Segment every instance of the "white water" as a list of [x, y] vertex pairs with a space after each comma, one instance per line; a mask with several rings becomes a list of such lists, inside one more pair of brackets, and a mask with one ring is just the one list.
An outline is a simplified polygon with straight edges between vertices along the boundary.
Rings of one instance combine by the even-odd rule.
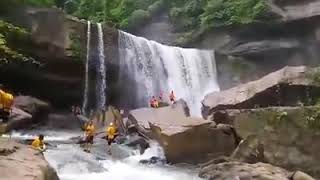
[[61, 180], [85, 180], [89, 179], [96, 180], [104, 180], [108, 179], [117, 180], [188, 180], [201, 180], [197, 176], [195, 172], [193, 172], [169, 166], [145, 165], [140, 164], [139, 160], [149, 157], [161, 155], [158, 150], [159, 146], [155, 145], [151, 146], [151, 148], [146, 150], [145, 154], [132, 156], [123, 160], [112, 160], [112, 159], [97, 161], [93, 155], [84, 152], [76, 146], [72, 145], [61, 145], [55, 150], [48, 150], [45, 154], [46, 158], [52, 166], [56, 169]]
[[[102, 160], [97, 160], [95, 156], [95, 150], [100, 148], [96, 146], [103, 146], [102, 149], [106, 148], [106, 143], [103, 141], [94, 144], [93, 153], [85, 153], [78, 145], [72, 144], [59, 144], [57, 147], [48, 149], [45, 153], [45, 158], [53, 168], [57, 171], [58, 175], [61, 180], [104, 180], [108, 179], [113, 180], [201, 180], [195, 171], [175, 167], [167, 165], [144, 165], [139, 163], [140, 160], [148, 159], [155, 156], [158, 157], [165, 157], [162, 148], [156, 143], [151, 143], [150, 148], [146, 150], [144, 154], [139, 155], [137, 151], [132, 150], [131, 154], [135, 154], [134, 155], [122, 160], [116, 160], [109, 158]], [[81, 134], [78, 132], [63, 132], [51, 131], [45, 130], [47, 131], [31, 132], [26, 133], [16, 132], [12, 133], [12, 138], [21, 139], [35, 138], [35, 134], [41, 133], [46, 135], [44, 139], [48, 142], [53, 141], [67, 140], [72, 137], [76, 137]]]
[[207, 93], [214, 91], [219, 91], [219, 87], [217, 81], [217, 76], [214, 52], [209, 50], [202, 50], [187, 48], [183, 48], [167, 46], [144, 38], [135, 36], [125, 32], [119, 31], [119, 45], [120, 67], [120, 79], [126, 76], [131, 77], [136, 85], [134, 94], [136, 103], [144, 106], [148, 106], [148, 100], [153, 96], [158, 96], [162, 91], [168, 100], [168, 95], [171, 90], [175, 92], [177, 99], [182, 98], [186, 101], [190, 108], [192, 115], [199, 116], [201, 111], [201, 101]]
[[97, 75], [98, 81], [97, 79], [98, 85], [98, 91], [97, 101], [98, 105], [97, 107], [100, 111], [101, 110], [105, 109], [106, 99], [106, 68], [104, 50], [104, 40], [103, 31], [101, 23], [97, 23], [98, 31], [98, 52], [99, 56], [98, 73], [98, 77]]
[[85, 84], [83, 97], [82, 112], [85, 113], [86, 111], [88, 100], [88, 89], [89, 83], [88, 81], [89, 77], [88, 73], [89, 69], [89, 65], [90, 51], [90, 47], [91, 31], [91, 25], [90, 21], [88, 21], [87, 26], [87, 53], [85, 65]]

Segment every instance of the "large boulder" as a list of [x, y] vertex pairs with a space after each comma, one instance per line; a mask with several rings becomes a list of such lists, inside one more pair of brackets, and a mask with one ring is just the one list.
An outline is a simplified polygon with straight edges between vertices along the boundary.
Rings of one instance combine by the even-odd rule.
[[4, 126], [6, 126], [6, 128], [5, 132], [7, 132], [13, 129], [19, 129], [27, 127], [31, 125], [32, 123], [32, 115], [20, 109], [13, 107], [10, 115], [8, 123]]
[[214, 123], [200, 118], [193, 118], [189, 117], [189, 113], [185, 111], [187, 105], [182, 101], [181, 101], [171, 106], [159, 108], [144, 108], [131, 111], [129, 115], [129, 120], [136, 125], [137, 129], [149, 138], [156, 139], [164, 149], [167, 160], [174, 163], [183, 162], [187, 162], [194, 163], [208, 160], [208, 158], [216, 157], [222, 155], [228, 155], [235, 149], [235, 139], [233, 133], [225, 128], [216, 127]]
[[239, 135], [244, 139], [232, 156], [234, 158], [240, 161], [248, 162], [252, 163], [262, 161], [291, 170], [301, 170], [308, 173], [317, 178], [320, 178], [320, 168], [319, 164], [320, 158], [318, 151], [320, 148], [320, 132], [319, 134], [320, 124], [319, 117], [320, 107], [274, 107], [272, 108], [267, 108], [232, 111], [233, 114], [238, 113], [229, 121], [233, 121], [233, 125]]
[[[201, 169], [200, 173], [200, 177], [211, 180], [301, 180], [301, 178], [286, 170], [279, 167], [273, 166], [269, 164], [262, 163], [250, 164], [238, 162], [225, 162], [223, 163], [215, 164], [211, 164], [206, 166]], [[314, 180], [313, 178], [303, 173], [299, 172], [303, 175], [304, 180]]]
[[28, 180], [59, 180], [59, 179], [55, 171], [49, 165], [45, 160], [43, 156], [36, 151], [26, 145], [19, 144], [7, 139], [0, 139], [0, 161], [1, 167], [0, 169], [1, 179], [10, 180], [21, 180], [19, 179]]
[[205, 96], [203, 102], [202, 113], [205, 118], [214, 113], [215, 111], [227, 109], [247, 109], [260, 107], [279, 106], [294, 106], [302, 104], [314, 104], [316, 101], [316, 97], [320, 97], [320, 87], [315, 85], [309, 76], [309, 72], [314, 70], [303, 66], [297, 67], [286, 67], [278, 71], [269, 74], [261, 79], [237, 86], [233, 88], [224, 91], [211, 93]]
[[49, 104], [48, 103], [36, 98], [29, 96], [19, 96], [15, 97], [13, 106], [14, 106], [32, 115], [32, 118], [33, 122], [37, 123], [38, 122], [45, 121], [47, 118], [51, 108]]

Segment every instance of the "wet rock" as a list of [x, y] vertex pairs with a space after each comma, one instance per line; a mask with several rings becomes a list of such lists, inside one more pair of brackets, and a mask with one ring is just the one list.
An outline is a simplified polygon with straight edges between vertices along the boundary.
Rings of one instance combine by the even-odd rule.
[[[207, 118], [208, 116], [213, 115], [212, 117], [219, 116], [214, 114], [217, 110], [234, 109], [249, 109], [261, 107], [278, 106], [296, 106], [302, 103], [305, 104], [310, 104], [315, 103], [316, 97], [320, 97], [320, 88], [313, 85], [311, 80], [308, 76], [308, 74], [312, 69], [302, 66], [297, 67], [286, 67], [278, 71], [269, 74], [261, 79], [244, 84], [238, 86], [224, 91], [211, 93], [205, 96], [204, 100], [202, 102], [203, 105], [202, 110], [203, 117]], [[313, 100], [309, 98], [313, 96]]]
[[149, 149], [149, 143], [146, 141], [147, 140], [137, 135], [132, 135], [128, 137], [127, 140], [124, 144], [124, 145], [135, 148], [135, 149], [139, 149], [140, 150], [140, 154], [143, 154], [148, 147]]
[[28, 180], [35, 180], [33, 179], [42, 180], [59, 180], [59, 179], [56, 173], [49, 165], [44, 159], [43, 155], [36, 155], [39, 153], [26, 145], [19, 144], [11, 140], [5, 139], [0, 139], [0, 148], [2, 152], [5, 148], [5, 153], [0, 153], [0, 162], [1, 166], [0, 170], [1, 178], [8, 180], [21, 180], [19, 179]]
[[145, 108], [134, 110], [130, 112], [129, 118], [135, 125], [138, 131], [143, 133], [148, 138], [157, 140], [164, 149], [167, 160], [172, 163], [187, 162], [193, 163], [205, 161], [210, 157], [216, 157], [220, 155], [228, 155], [233, 151], [236, 146], [234, 135], [229, 128], [217, 127], [209, 121], [199, 118], [194, 118], [188, 117], [189, 115], [185, 110], [187, 106], [179, 102], [171, 106], [156, 109], [152, 108]]
[[149, 159], [141, 160], [140, 159], [139, 163], [144, 164], [165, 164], [166, 162], [166, 160], [159, 157], [156, 157], [154, 156]]
[[47, 120], [48, 115], [51, 109], [50, 105], [47, 103], [39, 99], [29, 96], [16, 96], [14, 100], [14, 106], [32, 115], [32, 119], [34, 123], [39, 122]]
[[290, 172], [286, 171], [286, 170], [279, 167], [276, 167], [269, 164], [260, 163], [254, 164], [250, 164], [238, 162], [223, 162], [225, 163], [213, 164], [212, 164], [202, 168], [199, 174], [200, 177], [211, 180], [289, 180], [289, 178]]

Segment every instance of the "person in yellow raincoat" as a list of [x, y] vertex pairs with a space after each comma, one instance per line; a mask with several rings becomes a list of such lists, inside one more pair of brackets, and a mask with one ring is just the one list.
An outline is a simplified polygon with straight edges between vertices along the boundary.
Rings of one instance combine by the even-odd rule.
[[84, 151], [89, 152], [91, 151], [91, 147], [92, 147], [95, 134], [95, 127], [92, 120], [91, 119], [87, 125], [86, 125], [85, 129], [85, 133], [86, 139]]
[[117, 129], [112, 121], [107, 128], [106, 131], [106, 138], [109, 146], [108, 151], [110, 154], [110, 146], [114, 141], [118, 134]]
[[13, 99], [14, 101], [13, 95], [9, 93], [7, 93], [4, 91], [0, 89], [0, 118], [3, 119], [4, 122], [7, 122], [11, 112], [11, 108], [13, 104]]
[[37, 138], [34, 139], [31, 145], [33, 149], [39, 150], [40, 152], [44, 152], [46, 150], [46, 146], [44, 142], [44, 137], [41, 133]]

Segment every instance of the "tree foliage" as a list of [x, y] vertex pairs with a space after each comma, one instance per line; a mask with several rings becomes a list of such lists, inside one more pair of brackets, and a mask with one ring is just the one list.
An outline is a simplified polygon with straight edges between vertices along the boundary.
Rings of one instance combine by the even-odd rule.
[[14, 42], [22, 41], [23, 38], [27, 38], [25, 37], [28, 36], [28, 32], [21, 28], [15, 26], [7, 22], [0, 20], [0, 64], [9, 63], [13, 61], [23, 62], [27, 62], [37, 63], [33, 58], [25, 56], [16, 49], [14, 48], [13, 47]]

